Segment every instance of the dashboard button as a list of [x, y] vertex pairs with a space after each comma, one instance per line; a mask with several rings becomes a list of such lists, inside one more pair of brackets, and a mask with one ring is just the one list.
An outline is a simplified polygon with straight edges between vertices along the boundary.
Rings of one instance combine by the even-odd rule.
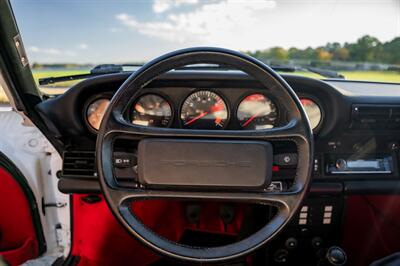
[[298, 242], [296, 238], [290, 237], [292, 238], [288, 238], [285, 243], [285, 246], [289, 249], [295, 249], [297, 246]]
[[343, 159], [338, 159], [335, 164], [336, 168], [339, 170], [345, 170], [347, 167], [347, 161]]
[[114, 166], [120, 168], [127, 168], [132, 167], [136, 164], [136, 160], [134, 156], [133, 155], [129, 153], [119, 152], [115, 152], [114, 155]]
[[274, 164], [280, 166], [295, 166], [297, 163], [297, 154], [295, 153], [283, 153], [285, 154], [280, 154], [274, 155]]

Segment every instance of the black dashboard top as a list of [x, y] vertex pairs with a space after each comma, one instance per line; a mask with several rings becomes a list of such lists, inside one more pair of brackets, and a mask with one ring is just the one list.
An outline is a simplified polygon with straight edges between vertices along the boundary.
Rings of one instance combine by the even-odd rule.
[[[112, 74], [88, 79], [76, 85], [63, 94], [42, 103], [37, 107], [39, 111], [48, 122], [52, 124], [52, 128], [57, 128], [59, 135], [72, 137], [80, 136], [93, 137], [87, 126], [83, 112], [84, 109], [90, 101], [101, 96], [111, 98], [114, 93], [129, 75], [129, 73], [123, 73], [121, 74]], [[174, 89], [183, 88], [187, 88], [191, 90], [233, 88], [240, 88], [244, 91], [255, 91], [261, 86], [241, 72], [233, 71], [176, 71], [165, 74], [148, 85], [149, 90], [169, 90], [168, 94], [174, 93]], [[346, 108], [349, 110], [349, 103], [346, 99], [336, 88], [325, 82], [319, 80], [289, 75], [285, 75], [284, 78], [301, 97], [310, 98], [317, 102], [323, 112], [322, 124], [319, 128], [318, 135], [323, 136], [329, 134], [335, 126], [337, 121], [341, 119], [339, 110]]]

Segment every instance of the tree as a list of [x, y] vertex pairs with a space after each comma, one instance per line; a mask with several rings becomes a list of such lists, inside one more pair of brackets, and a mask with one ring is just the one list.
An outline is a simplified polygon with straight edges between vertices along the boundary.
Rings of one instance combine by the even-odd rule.
[[323, 48], [324, 47], [320, 47], [316, 49], [316, 51], [317, 59], [321, 61], [330, 61], [332, 58], [332, 54], [328, 51]]
[[384, 44], [383, 43], [383, 48], [385, 52], [385, 57], [386, 61], [392, 64], [400, 64], [400, 37], [397, 37], [391, 41]]
[[383, 44], [376, 38], [368, 35], [365, 35], [357, 40], [357, 42], [353, 44], [350, 44], [347, 48], [349, 49], [351, 60], [359, 61], [372, 62], [377, 56], [378, 47]]
[[330, 42], [323, 46], [316, 48], [308, 47], [304, 49], [293, 47], [287, 50], [281, 47], [275, 47], [268, 49], [249, 52], [249, 54], [263, 61], [274, 60], [285, 61], [289, 59], [306, 60], [315, 60], [327, 62], [332, 60], [341, 61], [351, 61], [372, 62], [376, 62], [392, 64], [400, 64], [400, 36], [388, 42], [382, 43], [375, 37], [368, 35], [360, 37], [355, 43], [347, 43], [341, 44], [337, 42]]
[[283, 61], [288, 59], [288, 51], [281, 47], [274, 47], [269, 50], [270, 59], [274, 59]]
[[347, 61], [349, 58], [350, 54], [348, 49], [344, 47], [342, 47], [333, 51], [333, 58], [334, 60], [343, 61]]

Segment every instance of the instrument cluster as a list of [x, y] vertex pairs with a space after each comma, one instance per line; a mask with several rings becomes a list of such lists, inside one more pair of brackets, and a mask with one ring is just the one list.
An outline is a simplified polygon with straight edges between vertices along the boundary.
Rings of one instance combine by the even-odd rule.
[[[231, 119], [236, 119], [242, 129], [255, 129], [274, 128], [278, 115], [276, 106], [265, 94], [256, 93], [248, 95], [241, 100], [236, 110], [230, 110], [229, 105], [222, 95], [209, 90], [198, 90], [188, 95], [183, 101], [179, 108], [179, 112], [176, 118], [179, 122], [181, 128], [194, 129], [205, 129], [212, 130], [225, 129]], [[135, 101], [131, 109], [130, 118], [133, 124], [145, 126], [169, 127], [173, 119], [173, 107], [168, 101], [160, 95], [154, 94], [145, 94]]]
[[[239, 99], [238, 103], [234, 104], [230, 103], [223, 94], [206, 89], [200, 89], [192, 92], [182, 100], [180, 106], [173, 106], [172, 102], [165, 96], [160, 94], [151, 92], [140, 96], [133, 103], [129, 109], [128, 118], [133, 124], [144, 126], [159, 127], [171, 127], [172, 123], [176, 120], [174, 124], [178, 124], [181, 128], [194, 129], [203, 129], [214, 130], [225, 129], [232, 119], [236, 121], [233, 123], [243, 130], [257, 130], [274, 128], [279, 120], [279, 111], [278, 104], [270, 97], [266, 94], [257, 92], [250, 92]], [[109, 98], [98, 98], [87, 104], [85, 116], [87, 123], [92, 132], [99, 129], [102, 118], [109, 103]], [[300, 99], [309, 118], [313, 130], [317, 129], [321, 124], [323, 115], [322, 109], [315, 99], [308, 97], [301, 97]], [[232, 106], [237, 106], [233, 110]], [[176, 109], [177, 114], [173, 113]]]

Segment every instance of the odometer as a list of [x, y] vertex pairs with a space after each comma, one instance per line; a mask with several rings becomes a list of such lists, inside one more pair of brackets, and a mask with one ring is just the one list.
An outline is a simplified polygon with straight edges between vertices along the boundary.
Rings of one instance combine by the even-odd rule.
[[183, 128], [200, 129], [222, 129], [226, 124], [228, 117], [228, 112], [227, 107], [223, 99], [217, 94], [213, 92], [206, 90], [201, 90], [203, 91], [198, 91], [188, 96], [185, 100], [182, 106], [180, 116], [182, 122]]
[[244, 98], [241, 102], [238, 107], [237, 114], [237, 118], [241, 127], [244, 129], [260, 129], [273, 128], [275, 124], [277, 117], [277, 110], [275, 104], [268, 98], [262, 94], [252, 94]]
[[148, 94], [139, 98], [139, 100], [134, 104], [132, 114], [132, 123], [137, 125], [159, 127], [167, 127], [170, 123], [172, 116], [172, 110], [170, 104], [163, 98], [155, 94]]

